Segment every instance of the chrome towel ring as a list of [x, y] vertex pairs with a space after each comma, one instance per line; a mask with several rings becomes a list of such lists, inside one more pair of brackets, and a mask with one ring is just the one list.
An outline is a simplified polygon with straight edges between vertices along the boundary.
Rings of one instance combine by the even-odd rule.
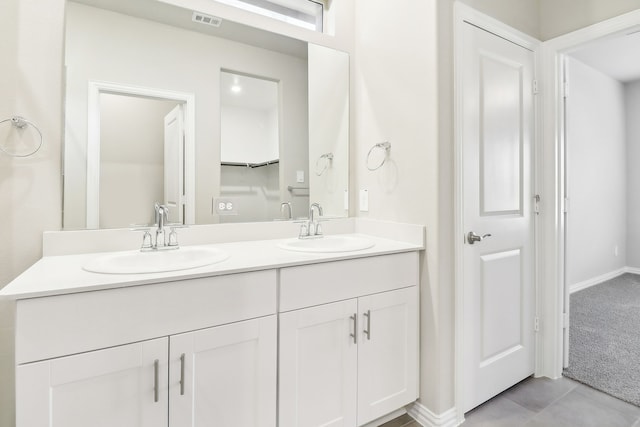
[[[327, 153], [323, 154], [317, 159], [315, 168], [315, 172], [317, 176], [321, 176], [329, 167], [334, 157], [332, 153]], [[324, 159], [324, 162], [321, 161]]]
[[33, 127], [39, 135], [39, 143], [35, 149], [27, 153], [23, 154], [11, 153], [5, 148], [3, 144], [0, 144], [0, 151], [9, 156], [14, 157], [28, 157], [34, 154], [39, 151], [43, 144], [43, 137], [42, 133], [38, 127], [32, 122], [20, 116], [16, 116], [6, 119], [0, 121], [0, 125], [6, 122], [10, 122], [12, 126], [20, 130], [22, 130], [29, 126]]
[[[391, 146], [390, 142], [386, 141], [384, 142], [375, 144], [369, 151], [366, 158], [366, 165], [368, 170], [374, 171], [382, 167], [386, 161], [388, 157]], [[374, 151], [380, 149], [384, 150], [384, 156], [379, 164], [374, 167], [370, 166], [370, 159], [371, 155]]]

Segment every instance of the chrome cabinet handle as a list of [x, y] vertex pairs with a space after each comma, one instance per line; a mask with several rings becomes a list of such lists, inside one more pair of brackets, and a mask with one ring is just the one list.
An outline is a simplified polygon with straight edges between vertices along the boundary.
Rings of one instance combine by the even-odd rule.
[[158, 402], [159, 400], [159, 361], [157, 358], [154, 362], [154, 402]]
[[357, 315], [355, 312], [350, 318], [353, 322], [353, 333], [350, 333], [350, 337], [354, 338], [353, 339], [353, 343], [356, 344], [357, 344]]
[[468, 244], [472, 245], [476, 242], [479, 242], [483, 240], [488, 237], [490, 237], [493, 235], [489, 234], [485, 234], [481, 236], [480, 236], [476, 234], [472, 231], [470, 231], [466, 236]]
[[180, 370], [181, 374], [180, 381], [180, 395], [184, 395], [185, 387], [185, 353], [182, 353], [180, 357], [181, 368]]
[[367, 337], [367, 341], [371, 339], [371, 314], [370, 310], [366, 310], [368, 311], [362, 314], [367, 318], [367, 324], [366, 329], [363, 330], [363, 331]]

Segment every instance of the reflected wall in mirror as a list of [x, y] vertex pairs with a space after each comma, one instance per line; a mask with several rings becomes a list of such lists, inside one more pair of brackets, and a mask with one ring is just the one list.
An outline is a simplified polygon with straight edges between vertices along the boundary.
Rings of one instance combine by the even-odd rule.
[[[92, 119], [91, 85], [134, 88], [143, 92], [191, 95], [192, 103], [177, 100], [183, 106], [185, 130], [181, 164], [176, 165], [163, 156], [163, 169], [173, 168], [183, 181], [173, 186], [179, 194], [173, 219], [194, 225], [230, 221], [259, 221], [280, 219], [280, 203], [291, 202], [294, 219], [308, 214], [309, 196], [324, 205], [326, 216], [347, 216], [343, 197], [348, 182], [348, 55], [226, 21], [218, 28], [191, 22], [193, 12], [150, 0], [84, 0], [67, 2], [65, 44], [66, 88], [63, 223], [65, 229], [120, 227], [151, 220], [153, 205], [142, 207], [160, 196], [159, 190], [132, 184], [134, 175], [148, 177], [152, 158], [156, 165], [153, 181], [158, 182], [159, 148], [134, 146], [138, 138], [98, 116]], [[238, 76], [255, 76], [277, 83], [278, 147], [277, 179], [264, 168], [251, 179], [270, 200], [260, 208], [240, 199], [235, 218], [218, 213], [215, 200], [229, 196], [229, 189], [247, 189], [248, 181], [239, 172], [228, 174], [222, 171], [223, 104], [221, 90], [223, 72], [230, 70]], [[127, 168], [130, 180], [106, 179], [107, 171], [100, 167], [102, 148], [91, 135], [118, 132], [127, 134], [119, 139], [120, 163], [111, 164], [110, 176], [124, 177]], [[317, 154], [329, 151], [334, 155], [331, 165], [320, 177], [315, 174]], [[142, 109], [135, 109], [133, 120], [142, 123]], [[343, 69], [344, 75], [324, 74], [329, 69]], [[135, 95], [144, 98], [164, 98], [159, 95]], [[117, 210], [117, 218], [108, 218], [112, 210]], [[136, 152], [125, 162], [127, 151]], [[136, 186], [140, 187], [137, 194], [128, 192]], [[333, 67], [330, 60], [343, 65]], [[170, 200], [163, 193], [161, 201]], [[155, 138], [161, 148], [163, 142]]]

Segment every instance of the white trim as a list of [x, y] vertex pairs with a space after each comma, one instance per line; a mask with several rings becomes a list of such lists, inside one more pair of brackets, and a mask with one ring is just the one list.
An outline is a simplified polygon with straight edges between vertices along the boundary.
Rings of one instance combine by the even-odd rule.
[[184, 219], [186, 224], [195, 224], [195, 95], [191, 93], [180, 92], [100, 81], [88, 81], [88, 118], [87, 161], [86, 228], [91, 229], [97, 229], [99, 225], [100, 156], [100, 92], [142, 96], [153, 98], [158, 98], [178, 101], [184, 103], [185, 145], [185, 185], [186, 191], [185, 210], [186, 214]]
[[[458, 72], [463, 56], [463, 46], [461, 40], [462, 31], [465, 22], [488, 31], [534, 52], [535, 70], [535, 78], [539, 81], [540, 59], [540, 41], [474, 9], [457, 1], [454, 4], [454, 221], [454, 225], [455, 329], [455, 340], [454, 407], [463, 409], [463, 398], [464, 380], [462, 376], [464, 371], [463, 334], [464, 316], [463, 309], [464, 295], [463, 268], [464, 232], [463, 228], [462, 141], [461, 137], [464, 127], [462, 119], [462, 73]], [[539, 118], [542, 104], [534, 98], [535, 132], [535, 138], [533, 142], [534, 157], [533, 182], [535, 195], [539, 193], [541, 173], [539, 174], [541, 122]], [[538, 251], [538, 245], [541, 240], [539, 227], [535, 225], [535, 279], [536, 295], [538, 294], [538, 280], [542, 267], [537, 261]], [[464, 422], [464, 412], [458, 412], [456, 416], [458, 424]], [[538, 372], [538, 350], [536, 350], [536, 373]], [[536, 314], [538, 310], [539, 300], [536, 296]], [[540, 347], [536, 336], [536, 349]]]
[[640, 268], [634, 267], [630, 267], [628, 266], [624, 268], [624, 273], [628, 273], [640, 275]]
[[629, 267], [624, 267], [589, 279], [570, 285], [570, 293], [572, 293], [597, 285], [606, 281], [617, 277], [628, 272]]
[[540, 277], [542, 310], [541, 315], [544, 333], [542, 337], [543, 365], [536, 375], [558, 378], [562, 375], [563, 350], [564, 272], [565, 247], [564, 242], [565, 225], [562, 210], [562, 201], [564, 197], [564, 136], [563, 99], [561, 89], [563, 55], [586, 43], [640, 27], [640, 9], [631, 12], [544, 42], [542, 46], [543, 55], [544, 109], [544, 160], [544, 179], [543, 197], [546, 214], [543, 218], [544, 240], [541, 250], [544, 276]]
[[455, 427], [459, 425], [464, 421], [463, 416], [459, 421], [455, 407], [448, 410], [441, 414], [437, 415], [432, 412], [419, 402], [415, 402], [411, 406], [407, 407], [408, 414], [422, 426], [425, 427]]

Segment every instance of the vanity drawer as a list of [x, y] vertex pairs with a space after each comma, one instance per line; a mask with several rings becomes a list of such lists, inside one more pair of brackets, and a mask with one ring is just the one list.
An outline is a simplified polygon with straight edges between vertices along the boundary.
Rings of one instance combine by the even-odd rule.
[[254, 272], [89, 292], [21, 300], [17, 303], [16, 324], [16, 363], [19, 364], [134, 342], [248, 319], [276, 313], [276, 270], [266, 270]]
[[280, 307], [279, 311], [283, 312], [321, 304], [353, 298], [365, 295], [418, 285], [419, 281], [419, 273], [418, 252], [412, 252], [364, 258], [284, 268], [280, 271]]

